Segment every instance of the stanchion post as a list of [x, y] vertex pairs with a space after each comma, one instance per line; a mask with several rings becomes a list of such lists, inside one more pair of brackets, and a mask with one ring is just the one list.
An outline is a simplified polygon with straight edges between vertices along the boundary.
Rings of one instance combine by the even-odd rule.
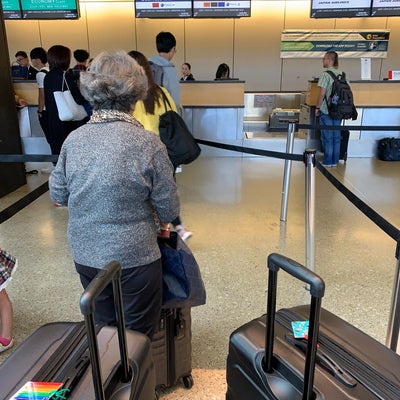
[[[400, 263], [397, 257], [397, 262], [394, 280], [394, 284], [392, 294], [392, 302], [390, 314], [389, 318], [388, 329], [387, 335], [386, 344], [390, 349], [400, 355], [400, 345], [399, 341], [400, 329]], [[397, 256], [398, 258], [398, 253], [400, 241], [397, 246]]]
[[[287, 218], [287, 210], [288, 198], [290, 179], [292, 160], [285, 159], [284, 174], [282, 193], [281, 212], [280, 220], [285, 222]], [[288, 120], [288, 129], [286, 147], [286, 154], [293, 154], [294, 141], [294, 137], [296, 122], [292, 120]]]
[[315, 200], [315, 161], [316, 149], [306, 149], [304, 153], [304, 159], [306, 171], [305, 176], [305, 196], [306, 200], [305, 203], [306, 247], [306, 267], [312, 271], [315, 271]]

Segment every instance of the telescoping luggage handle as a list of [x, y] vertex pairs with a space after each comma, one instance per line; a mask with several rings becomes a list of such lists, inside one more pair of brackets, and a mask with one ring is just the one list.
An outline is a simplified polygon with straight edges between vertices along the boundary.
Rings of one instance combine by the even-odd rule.
[[105, 396], [100, 366], [100, 362], [97, 338], [95, 327], [94, 315], [95, 307], [95, 299], [105, 288], [112, 281], [114, 299], [118, 328], [118, 334], [121, 362], [121, 380], [127, 382], [130, 378], [130, 371], [128, 362], [124, 316], [122, 303], [121, 276], [121, 266], [117, 261], [113, 261], [100, 271], [90, 283], [82, 295], [80, 301], [80, 305], [81, 311], [84, 316], [87, 329], [88, 343], [92, 368], [93, 381], [96, 400], [105, 400]]
[[304, 372], [303, 395], [302, 400], [311, 400], [313, 395], [313, 390], [315, 363], [316, 357], [320, 314], [322, 297], [324, 296], [325, 284], [322, 278], [300, 264], [284, 256], [272, 252], [268, 257], [268, 267], [269, 271], [268, 284], [267, 321], [265, 352], [264, 367], [266, 372], [272, 372], [273, 345], [274, 339], [274, 325], [276, 308], [277, 276], [279, 269], [281, 268], [294, 277], [310, 285], [311, 304], [309, 320], [308, 339]]

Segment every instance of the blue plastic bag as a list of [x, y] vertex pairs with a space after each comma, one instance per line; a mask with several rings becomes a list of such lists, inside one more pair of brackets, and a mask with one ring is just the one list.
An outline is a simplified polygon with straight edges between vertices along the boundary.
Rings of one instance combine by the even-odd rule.
[[206, 303], [206, 293], [199, 267], [192, 253], [188, 247], [176, 232], [171, 232], [170, 239], [159, 239], [158, 241], [162, 257], [163, 275], [163, 308], [184, 308], [202, 305]]

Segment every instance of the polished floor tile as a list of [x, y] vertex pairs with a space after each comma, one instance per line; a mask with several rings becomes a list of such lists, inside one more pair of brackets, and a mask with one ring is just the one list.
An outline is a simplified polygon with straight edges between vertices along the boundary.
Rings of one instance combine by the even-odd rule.
[[[286, 222], [280, 222], [284, 160], [256, 157], [202, 157], [184, 168], [177, 178], [181, 199], [183, 220], [193, 234], [189, 244], [199, 263], [207, 290], [207, 305], [192, 309], [194, 387], [189, 391], [179, 386], [163, 394], [164, 399], [224, 399], [225, 387], [224, 372], [230, 334], [235, 328], [266, 311], [266, 296], [267, 282], [266, 259], [271, 252], [278, 252], [304, 264], [306, 259], [305, 222], [305, 168], [303, 163], [293, 161], [292, 165]], [[326, 294], [323, 300], [323, 306], [349, 321], [381, 342], [385, 343], [396, 263], [395, 255], [396, 243], [346, 199], [317, 169], [315, 175], [315, 270], [326, 281]], [[46, 193], [0, 226], [0, 245], [19, 257], [19, 267], [9, 287], [9, 293], [14, 305], [16, 346], [37, 327], [44, 323], [59, 320], [80, 320], [79, 299], [82, 290], [74, 268], [66, 237], [68, 209], [54, 207]], [[331, 174], [396, 227], [400, 228], [400, 163], [390, 163], [368, 158], [351, 158], [346, 163], [330, 169]], [[279, 277], [277, 308], [307, 303], [309, 294], [302, 285], [281, 273]], [[1, 210], [46, 180], [49, 176], [40, 174], [28, 177], [28, 185], [0, 200]], [[8, 355], [0, 354], [0, 362]]]

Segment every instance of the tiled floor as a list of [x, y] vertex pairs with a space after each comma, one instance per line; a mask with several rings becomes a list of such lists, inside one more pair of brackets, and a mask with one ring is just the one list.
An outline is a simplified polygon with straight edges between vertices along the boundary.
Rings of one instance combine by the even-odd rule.
[[[194, 234], [189, 243], [199, 263], [207, 289], [207, 304], [192, 310], [194, 387], [189, 391], [179, 386], [162, 395], [167, 400], [190, 399], [225, 399], [224, 371], [230, 332], [245, 322], [265, 312], [267, 280], [266, 257], [270, 252], [279, 252], [301, 263], [305, 262], [305, 176], [303, 163], [293, 162], [286, 223], [280, 222], [283, 170], [284, 161], [270, 158], [202, 157], [177, 175], [184, 222]], [[395, 255], [396, 243], [369, 220], [332, 186], [320, 172], [316, 170], [315, 270], [326, 282], [326, 293], [323, 306], [346, 319], [380, 341], [385, 342], [396, 262]], [[74, 269], [66, 238], [67, 209], [54, 207], [47, 193], [0, 226], [0, 245], [19, 257], [19, 268], [8, 290], [14, 305], [16, 346], [40, 324], [58, 320], [80, 320], [79, 299], [82, 290]], [[400, 163], [387, 163], [373, 159], [351, 158], [346, 163], [331, 169], [332, 173], [357, 195], [396, 227], [400, 228]], [[300, 284], [281, 274], [279, 282], [278, 307], [295, 305], [308, 302], [308, 294]], [[36, 176], [28, 176], [28, 185], [15, 193], [0, 199], [0, 211], [49, 177], [40, 173]], [[8, 355], [0, 354], [0, 363]], [[43, 164], [33, 165], [39, 169]]]

